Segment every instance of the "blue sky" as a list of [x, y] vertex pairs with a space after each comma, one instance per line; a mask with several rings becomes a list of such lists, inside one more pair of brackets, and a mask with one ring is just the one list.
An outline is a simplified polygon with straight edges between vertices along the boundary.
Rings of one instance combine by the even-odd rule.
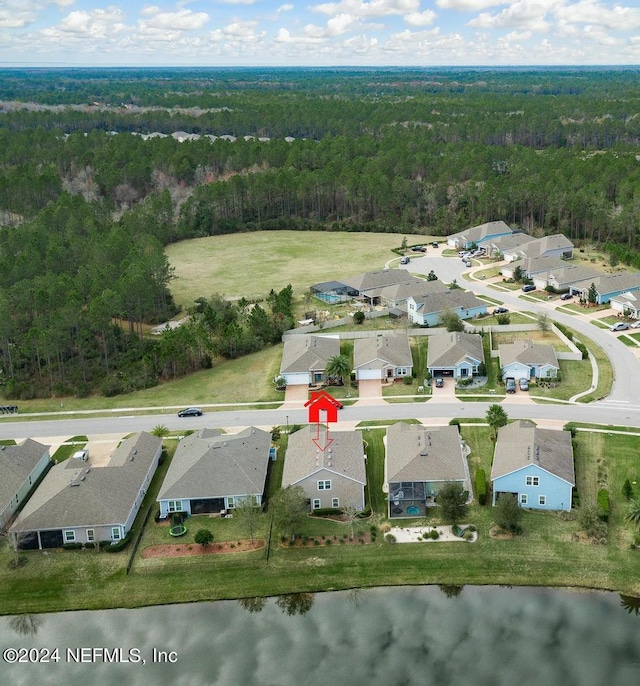
[[287, 66], [340, 65], [554, 65], [640, 64], [640, 0], [364, 0], [307, 1], [293, 0], [183, 0], [178, 2], [125, 0], [0, 0], [0, 66], [45, 65], [107, 66], [111, 65], [186, 66], [282, 65]]

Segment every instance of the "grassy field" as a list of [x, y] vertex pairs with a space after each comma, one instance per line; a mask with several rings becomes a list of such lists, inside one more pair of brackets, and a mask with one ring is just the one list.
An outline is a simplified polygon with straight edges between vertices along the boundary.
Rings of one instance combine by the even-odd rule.
[[[523, 535], [510, 540], [493, 539], [488, 533], [492, 526], [492, 508], [472, 505], [466, 520], [479, 528], [478, 543], [407, 544], [389, 545], [379, 536], [374, 544], [341, 545], [347, 527], [344, 523], [308, 518], [299, 534], [320, 540], [298, 549], [274, 545], [268, 560], [263, 550], [181, 558], [143, 559], [139, 553], [149, 544], [168, 542], [167, 531], [150, 518], [130, 575], [125, 573], [130, 550], [112, 554], [92, 550], [76, 551], [27, 552], [28, 564], [16, 570], [8, 567], [12, 555], [5, 544], [0, 550], [0, 613], [10, 613], [87, 609], [247, 597], [385, 585], [428, 584], [497, 584], [584, 587], [616, 590], [630, 594], [640, 594], [640, 580], [637, 573], [640, 553], [629, 548], [634, 534], [623, 521], [626, 503], [621, 494], [622, 484], [627, 477], [637, 482], [639, 436], [579, 432], [576, 438], [576, 464], [578, 488], [582, 502], [588, 502], [602, 483], [610, 489], [612, 508], [608, 545], [592, 545], [571, 540], [578, 527], [576, 520], [551, 513], [523, 512]], [[359, 523], [360, 530], [367, 531], [384, 516], [386, 502], [381, 489], [384, 463], [383, 429], [364, 430], [368, 460], [369, 499], [377, 516]], [[462, 426], [461, 433], [471, 449], [469, 460], [472, 479], [481, 465], [489, 475], [493, 449], [492, 430], [485, 426]], [[193, 518], [188, 526], [192, 533], [203, 523], [212, 530], [216, 541], [236, 541], [247, 537], [236, 519]], [[158, 482], [155, 478], [144, 506], [154, 499]], [[266, 537], [269, 517], [265, 515], [260, 534]], [[438, 512], [436, 507], [428, 520], [438, 523]], [[166, 461], [158, 476], [168, 467]]]
[[570, 360], [559, 360], [562, 381], [557, 384], [555, 388], [546, 388], [535, 385], [530, 385], [530, 394], [535, 397], [554, 398], [566, 400], [579, 393], [590, 389], [593, 377], [591, 364], [589, 360], [574, 361]]
[[[265, 296], [271, 289], [279, 290], [291, 283], [296, 294], [315, 283], [354, 275], [364, 271], [382, 269], [386, 262], [397, 257], [391, 250], [400, 246], [404, 236], [400, 234], [347, 233], [283, 231], [264, 231], [202, 238], [178, 242], [167, 247], [166, 252], [176, 277], [170, 285], [177, 304], [183, 308], [192, 305], [195, 298], [219, 293], [231, 298], [243, 296], [249, 298]], [[427, 243], [430, 237], [414, 237]]]
[[538, 330], [533, 331], [517, 332], [496, 332], [492, 334], [493, 349], [498, 349], [499, 344], [505, 344], [512, 343], [517, 340], [526, 339], [530, 339], [535, 343], [548, 344], [552, 345], [557, 352], [571, 352], [571, 350], [557, 335], [550, 331], [543, 332]]

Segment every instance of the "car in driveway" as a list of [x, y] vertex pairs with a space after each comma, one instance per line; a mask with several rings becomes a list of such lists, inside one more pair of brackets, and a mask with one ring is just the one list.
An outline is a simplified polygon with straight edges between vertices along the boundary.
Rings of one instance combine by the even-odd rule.
[[411, 248], [412, 253], [413, 252], [418, 252], [423, 253], [427, 252], [427, 249], [423, 246], [415, 246]]
[[400, 263], [401, 265], [405, 265], [410, 263], [410, 257], [406, 256], [405, 256], [401, 258]]
[[560, 296], [560, 299], [563, 300], [569, 300], [573, 298], [574, 297], [572, 293], [567, 292]]
[[519, 387], [521, 391], [528, 391], [529, 389], [529, 385], [528, 380], [524, 378], [520, 378], [519, 381]]
[[442, 388], [444, 384], [444, 381], [442, 377], [436, 377], [435, 382], [436, 387], [438, 388]]
[[516, 393], [516, 387], [515, 380], [512, 378], [507, 378], [505, 384], [505, 388], [507, 393]]
[[626, 330], [630, 328], [629, 324], [628, 324], [624, 322], [618, 322], [609, 326], [609, 330], [613, 332], [621, 331]]
[[500, 314], [505, 314], [509, 312], [509, 310], [507, 308], [503, 307], [499, 306], [501, 307], [497, 307], [493, 310], [493, 314], [495, 315]]
[[535, 285], [531, 284], [524, 284], [526, 285], [522, 286], [522, 291], [526, 293], [526, 292], [530, 292], [536, 290], [536, 289]]
[[198, 417], [203, 415], [203, 411], [199, 408], [195, 407], [190, 407], [179, 411], [178, 414], [179, 417], [191, 417], [198, 416]]
[[467, 267], [471, 267], [472, 266], [472, 262], [470, 260], [466, 260], [465, 262], [465, 266]]
[[640, 320], [637, 320], [630, 324], [630, 328], [640, 328]]
[[435, 241], [431, 243], [432, 247], [437, 248], [439, 247], [439, 243], [436, 241]]

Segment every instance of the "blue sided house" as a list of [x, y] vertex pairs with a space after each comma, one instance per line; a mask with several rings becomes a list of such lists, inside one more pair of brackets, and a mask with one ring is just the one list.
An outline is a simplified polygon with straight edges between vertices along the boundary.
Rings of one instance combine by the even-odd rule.
[[528, 420], [518, 420], [499, 429], [491, 475], [493, 494], [492, 504], [495, 505], [500, 496], [507, 493], [512, 493], [523, 508], [547, 510], [571, 510], [572, 490], [575, 483], [574, 462], [570, 431], [540, 429]]

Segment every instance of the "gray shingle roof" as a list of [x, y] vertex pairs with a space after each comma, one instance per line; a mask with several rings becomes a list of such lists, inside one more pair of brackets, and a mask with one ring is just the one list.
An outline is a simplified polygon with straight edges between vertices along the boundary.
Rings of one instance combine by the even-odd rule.
[[387, 428], [387, 448], [386, 453], [388, 482], [411, 481], [456, 481], [465, 480], [467, 476], [460, 435], [456, 426], [429, 427], [399, 422]]
[[427, 367], [453, 367], [467, 358], [471, 358], [479, 363], [484, 360], [482, 337], [478, 334], [472, 334], [460, 332], [446, 332], [429, 337], [427, 360]]
[[279, 373], [301, 373], [313, 371], [321, 371], [325, 369], [327, 361], [340, 353], [340, 340], [335, 337], [306, 335], [290, 336], [285, 340], [281, 365]]
[[499, 354], [500, 364], [502, 367], [517, 362], [527, 365], [532, 364], [547, 364], [559, 369], [559, 366], [555, 350], [551, 344], [540, 344], [534, 343], [529, 339], [523, 339], [506, 344], [499, 344]]
[[[550, 271], [562, 269], [568, 266], [567, 262], [556, 256], [540, 256], [536, 257], [529, 257], [523, 260], [516, 261], [526, 274], [536, 275], [544, 271]], [[514, 266], [516, 262], [512, 262], [510, 266]]]
[[391, 333], [363, 339], [354, 339], [354, 369], [381, 368], [379, 362], [382, 362], [382, 366], [388, 365], [399, 366], [413, 366], [413, 360], [407, 335], [402, 333]]
[[159, 492], [157, 500], [206, 498], [263, 494], [268, 465], [271, 436], [267, 431], [250, 427], [237, 434], [227, 435], [213, 430], [203, 429], [182, 439], [179, 444]]
[[[620, 291], [630, 291], [640, 289], [640, 273], [619, 272], [612, 274], [601, 274], [598, 278], [593, 280], [600, 295], [606, 295]], [[584, 283], [579, 285], [584, 287]]]
[[519, 246], [531, 241], [531, 236], [524, 233], [514, 233], [509, 235], [499, 236], [491, 241], [491, 245], [501, 252], [505, 252], [510, 251]]
[[26, 439], [21, 445], [12, 445], [0, 446], [0, 513], [5, 507], [16, 494], [21, 486], [33, 471], [49, 448], [31, 439]]
[[329, 437], [334, 442], [324, 451], [320, 450], [313, 441], [317, 434], [317, 426], [307, 426], [289, 436], [283, 472], [282, 482], [283, 486], [294, 484], [321, 469], [329, 470], [366, 485], [366, 474], [364, 448], [361, 431], [329, 431]]
[[560, 285], [579, 284], [577, 283], [588, 278], [590, 283], [602, 274], [602, 273], [591, 267], [584, 265], [565, 265], [563, 267], [550, 270], [547, 275], [547, 279], [554, 279]]
[[403, 283], [413, 283], [419, 280], [407, 271], [402, 269], [386, 269], [376, 271], [368, 272], [344, 279], [342, 282], [352, 288], [362, 293], [366, 292], [369, 296], [369, 291]]
[[413, 298], [416, 303], [416, 311], [423, 315], [434, 313], [439, 313], [449, 309], [461, 308], [466, 309], [484, 306], [486, 307], [486, 303], [476, 297], [473, 293], [459, 289], [453, 289], [442, 292], [428, 294]]
[[451, 238], [464, 238], [470, 242], [476, 242], [488, 236], [503, 233], [512, 233], [513, 230], [503, 221], [495, 221], [476, 226], [449, 236]]
[[559, 249], [572, 250], [574, 246], [572, 242], [562, 234], [554, 234], [535, 239], [529, 238], [529, 240], [517, 246], [517, 250], [512, 250], [509, 252], [516, 252], [526, 258], [532, 258], [541, 256], [546, 251]]
[[385, 300], [401, 301], [405, 300], [411, 296], [415, 298], [431, 293], [448, 291], [448, 286], [439, 280], [429, 281], [423, 279], [416, 278], [408, 282], [384, 287], [377, 291], [368, 292], [367, 296], [378, 295]]
[[499, 429], [495, 450], [491, 476], [492, 481], [497, 478], [534, 464], [568, 482], [573, 485], [575, 481], [573, 454], [570, 431], [539, 429], [529, 420], [518, 420]]
[[162, 439], [142, 431], [124, 439], [114, 452], [106, 467], [95, 467], [73, 458], [53, 466], [27, 503], [11, 528], [12, 531], [30, 531], [85, 526], [107, 526], [113, 524], [124, 524], [131, 511], [156, 454], [162, 443]]

